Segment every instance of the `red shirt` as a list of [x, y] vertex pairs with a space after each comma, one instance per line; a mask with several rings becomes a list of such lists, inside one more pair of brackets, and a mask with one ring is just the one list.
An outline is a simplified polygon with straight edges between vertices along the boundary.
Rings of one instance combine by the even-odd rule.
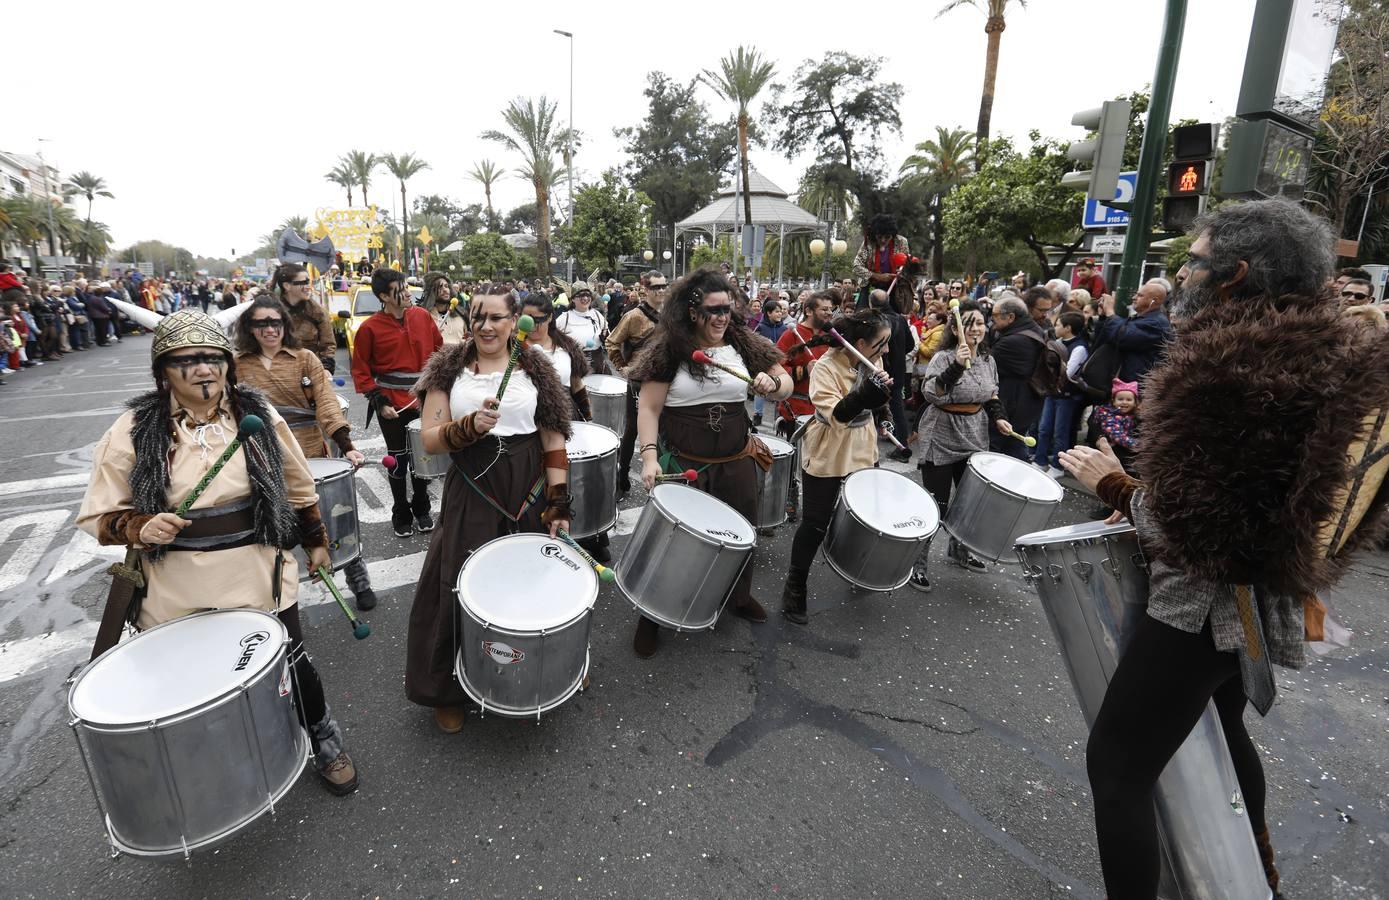
[[1071, 287], [1087, 290], [1091, 295], [1093, 299], [1099, 299], [1106, 291], [1106, 284], [1103, 276], [1096, 272], [1088, 278], [1084, 279], [1078, 279], [1073, 275]]
[[793, 377], [793, 392], [791, 397], [776, 405], [781, 418], [792, 419], [800, 415], [814, 414], [815, 409], [809, 398], [809, 362], [822, 356], [832, 348], [828, 345], [814, 346], [808, 349], [802, 346], [802, 342], [808, 342], [815, 334], [808, 325], [798, 324], [786, 330], [777, 342], [777, 346], [785, 355], [784, 367]]
[[375, 313], [360, 325], [355, 335], [351, 369], [357, 393], [366, 394], [373, 390], [380, 390], [392, 406], [399, 410], [407, 407], [416, 398], [408, 391], [378, 387], [376, 376], [393, 372], [420, 373], [430, 356], [443, 345], [442, 337], [429, 312], [420, 307], [409, 306], [400, 321], [383, 310]]

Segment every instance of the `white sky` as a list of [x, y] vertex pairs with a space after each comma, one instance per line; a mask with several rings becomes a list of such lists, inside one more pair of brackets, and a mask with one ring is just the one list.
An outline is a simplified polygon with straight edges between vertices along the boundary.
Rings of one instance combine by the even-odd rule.
[[[985, 54], [984, 14], [967, 7], [935, 19], [942, 0], [881, 4], [805, 2], [686, 6], [628, 2], [425, 3], [139, 2], [76, 0], [59, 13], [71, 38], [7, 41], [5, 107], [0, 148], [31, 154], [38, 148], [65, 173], [86, 169], [104, 177], [117, 199], [98, 199], [93, 216], [111, 226], [117, 248], [139, 239], [161, 239], [209, 257], [243, 253], [283, 217], [345, 204], [343, 192], [322, 177], [348, 149], [417, 153], [433, 166], [409, 182], [409, 194], [444, 193], [464, 203], [482, 201], [481, 187], [465, 176], [477, 159], [492, 158], [510, 170], [519, 162], [477, 134], [501, 126], [499, 112], [512, 96], [549, 94], [568, 118], [569, 44], [552, 27], [575, 33], [575, 118], [586, 139], [576, 162], [590, 178], [624, 157], [611, 129], [636, 123], [645, 115], [645, 73], [655, 68], [683, 81], [741, 42], [753, 44], [778, 64], [778, 80], [789, 81], [801, 60], [834, 49], [886, 57], [883, 78], [904, 83], [903, 137], [885, 148], [893, 167], [938, 124], [974, 130]], [[1071, 114], [1142, 86], [1152, 79], [1165, 4], [1159, 0], [1031, 0], [1026, 9], [1011, 9], [1004, 34], [992, 125], [994, 135], [1080, 137]], [[1218, 120], [1234, 111], [1255, 0], [1191, 4], [1171, 117]], [[792, 162], [771, 150], [753, 151], [753, 166], [791, 192], [810, 155]], [[529, 183], [510, 176], [493, 189], [501, 212], [534, 198]], [[398, 184], [383, 170], [370, 187], [374, 203], [399, 202]], [[704, 88], [710, 112], [723, 115], [729, 108]]]

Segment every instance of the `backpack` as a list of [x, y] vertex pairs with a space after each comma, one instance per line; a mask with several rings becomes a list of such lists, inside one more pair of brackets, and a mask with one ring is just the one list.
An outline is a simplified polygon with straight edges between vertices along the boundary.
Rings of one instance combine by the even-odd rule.
[[1113, 380], [1118, 374], [1120, 367], [1120, 351], [1114, 342], [1110, 341], [1091, 348], [1090, 354], [1078, 373], [1078, 379], [1073, 383], [1088, 400], [1107, 402], [1110, 396]]
[[1028, 379], [1028, 385], [1038, 398], [1061, 396], [1068, 384], [1066, 375], [1068, 351], [1064, 344], [1058, 339], [1046, 339], [1030, 331], [1024, 331], [1027, 337], [1042, 345], [1032, 372]]

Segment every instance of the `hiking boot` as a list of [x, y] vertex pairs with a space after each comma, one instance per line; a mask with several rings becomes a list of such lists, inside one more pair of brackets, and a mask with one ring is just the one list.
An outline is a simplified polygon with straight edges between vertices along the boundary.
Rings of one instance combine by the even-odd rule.
[[895, 449], [887, 455], [889, 458], [895, 461], [902, 462], [908, 462], [912, 459], [913, 455], [911, 450], [907, 448]]
[[785, 619], [799, 625], [808, 625], [808, 617], [806, 607], [807, 594], [806, 585], [807, 571], [793, 569], [788, 572], [782, 594], [782, 614]]
[[644, 616], [640, 616], [633, 642], [633, 647], [637, 656], [644, 659], [652, 657], [657, 651], [659, 644], [659, 627], [656, 622]]
[[368, 588], [354, 593], [354, 599], [355, 605], [358, 611], [369, 611], [375, 608], [377, 604], [377, 598], [372, 589]]
[[465, 718], [465, 710], [462, 706], [433, 707], [433, 716], [436, 726], [445, 734], [455, 734], [460, 732], [463, 726]]
[[978, 572], [987, 571], [987, 564], [970, 553], [966, 547], [951, 537], [948, 553], [950, 559], [957, 565], [969, 571]]
[[354, 764], [348, 754], [344, 750], [334, 760], [325, 766], [318, 768], [317, 772], [327, 789], [332, 793], [338, 796], [346, 796], [357, 790], [358, 780]]
[[768, 617], [765, 609], [754, 598], [750, 598], [744, 603], [733, 607], [733, 614], [754, 623], [765, 623]]

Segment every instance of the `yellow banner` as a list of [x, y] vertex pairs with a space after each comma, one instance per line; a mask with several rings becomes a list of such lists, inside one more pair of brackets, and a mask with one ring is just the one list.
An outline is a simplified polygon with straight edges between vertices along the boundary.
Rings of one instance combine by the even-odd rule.
[[363, 208], [335, 209], [317, 209], [314, 230], [320, 230], [330, 236], [337, 251], [341, 252], [345, 260], [352, 262], [368, 255], [367, 250], [383, 248], [382, 236], [385, 226], [379, 220], [376, 206]]

